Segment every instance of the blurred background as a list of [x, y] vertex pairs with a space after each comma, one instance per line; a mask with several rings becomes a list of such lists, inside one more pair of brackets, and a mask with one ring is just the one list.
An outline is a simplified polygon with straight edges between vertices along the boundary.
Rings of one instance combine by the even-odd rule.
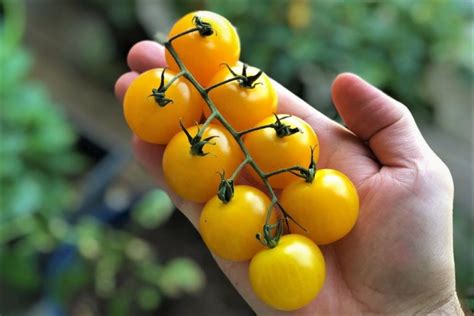
[[156, 33], [166, 34], [173, 22], [184, 13], [198, 9], [208, 9], [226, 16], [238, 29], [242, 43], [242, 60], [261, 68], [324, 113], [338, 120], [330, 99], [330, 85], [335, 76], [342, 71], [355, 72], [409, 106], [429, 143], [450, 168], [455, 182], [454, 242], [458, 290], [467, 307], [474, 309], [473, 156], [474, 2], [469, 0], [379, 1], [293, 0], [266, 1], [236, 0], [169, 0], [1, 0], [0, 12], [0, 315], [253, 315], [251, 311], [219, 270], [194, 229], [174, 207], [164, 192], [154, 188], [153, 181], [133, 160], [129, 146], [130, 133], [122, 117], [121, 105], [114, 99], [113, 86], [117, 77], [127, 70], [126, 55], [131, 46], [138, 41], [153, 38]]

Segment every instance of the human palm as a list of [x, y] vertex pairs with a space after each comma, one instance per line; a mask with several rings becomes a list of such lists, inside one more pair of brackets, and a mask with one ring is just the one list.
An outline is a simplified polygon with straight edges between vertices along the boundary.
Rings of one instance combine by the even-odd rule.
[[[360, 198], [360, 214], [357, 224], [347, 237], [331, 245], [321, 247], [326, 261], [327, 274], [325, 283], [319, 295], [312, 303], [290, 314], [304, 315], [410, 314], [429, 312], [455, 299], [454, 270], [452, 243], [452, 216], [453, 186], [449, 171], [424, 141], [409, 111], [402, 105], [384, 94], [355, 75], [342, 74], [333, 83], [333, 96], [338, 112], [347, 124], [346, 128], [322, 115], [290, 92], [275, 82], [279, 92], [279, 112], [296, 115], [308, 122], [315, 130], [319, 138], [321, 147], [318, 168], [330, 168], [339, 170], [346, 174], [356, 185]], [[163, 180], [161, 165], [163, 146], [149, 144], [134, 138], [133, 146], [137, 157], [158, 181], [158, 185], [166, 189], [176, 205], [196, 227], [202, 205], [182, 200], [169, 190]], [[125, 90], [138, 73], [151, 68], [165, 66], [163, 48], [154, 42], [140, 42], [129, 53], [128, 62], [132, 71], [120, 77], [116, 84], [116, 96], [122, 101]], [[259, 315], [280, 314], [259, 301], [253, 293], [248, 280], [248, 262], [230, 262], [215, 257], [218, 264], [243, 297]]]

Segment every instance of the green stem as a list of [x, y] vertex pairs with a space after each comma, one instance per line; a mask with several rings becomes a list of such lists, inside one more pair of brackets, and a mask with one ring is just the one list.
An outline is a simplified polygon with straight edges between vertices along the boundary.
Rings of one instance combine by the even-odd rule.
[[279, 169], [265, 174], [265, 177], [268, 178], [281, 173], [290, 172], [295, 175], [300, 177], [304, 178], [306, 177], [297, 173], [292, 172], [292, 171], [296, 171], [305, 172], [307, 169], [304, 168], [299, 166], [291, 166], [293, 167]]
[[184, 32], [178, 34], [172, 37], [168, 40], [168, 43], [170, 43], [178, 38], [190, 33], [194, 32], [198, 32], [199, 30], [200, 29], [196, 27], [191, 29], [190, 29]]
[[232, 175], [229, 179], [230, 181], [234, 181], [235, 180], [237, 176], [241, 171], [244, 167], [244, 166], [248, 164], [250, 160], [250, 158], [246, 157], [241, 163], [234, 171]]
[[184, 76], [185, 72], [182, 71], [180, 72], [173, 77], [163, 88], [164, 92], [165, 91], [179, 78], [183, 76]]
[[239, 76], [237, 76], [225, 80], [207, 88], [205, 90], [207, 93], [211, 91], [211, 90], [228, 83], [234, 81], [238, 80], [242, 80], [243, 77]]
[[216, 116], [216, 113], [214, 112], [212, 112], [206, 120], [200, 127], [198, 134], [197, 133], [196, 137], [202, 137], [202, 136], [204, 132], [212, 121], [213, 121]]
[[267, 128], [275, 128], [275, 124], [267, 124], [269, 125], [264, 125], [252, 128], [242, 131], [238, 133], [239, 137], [241, 137], [246, 134], [259, 130]]

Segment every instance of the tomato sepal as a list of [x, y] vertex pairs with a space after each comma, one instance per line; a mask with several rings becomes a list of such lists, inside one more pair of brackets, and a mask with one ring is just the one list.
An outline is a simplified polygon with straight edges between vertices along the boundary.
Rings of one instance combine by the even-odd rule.
[[226, 179], [225, 177], [225, 173], [224, 171], [220, 173], [219, 174], [221, 178], [221, 181], [218, 188], [218, 192], [217, 195], [220, 200], [225, 204], [227, 204], [232, 198], [234, 194], [234, 181], [231, 179]]
[[208, 152], [204, 152], [203, 147], [208, 144], [215, 145], [215, 143], [211, 142], [212, 139], [220, 137], [215, 135], [202, 139], [201, 134], [201, 130], [199, 126], [198, 127], [198, 131], [197, 135], [193, 137], [187, 130], [184, 126], [180, 120], [180, 125], [188, 140], [191, 146], [190, 151], [192, 155], [203, 156], [205, 156], [209, 154]]

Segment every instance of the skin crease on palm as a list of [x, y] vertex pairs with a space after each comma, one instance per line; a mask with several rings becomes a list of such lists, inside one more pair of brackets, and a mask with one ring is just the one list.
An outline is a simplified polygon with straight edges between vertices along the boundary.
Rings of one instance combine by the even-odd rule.
[[[235, 287], [258, 315], [355, 315], [378, 314], [405, 315], [434, 312], [460, 313], [455, 287], [452, 230], [453, 184], [449, 170], [425, 142], [412, 116], [406, 107], [353, 74], [341, 74], [335, 79], [332, 89], [334, 103], [347, 128], [331, 120], [275, 82], [279, 95], [279, 112], [293, 114], [303, 119], [313, 127], [319, 137], [321, 149], [318, 167], [338, 169], [347, 175], [357, 187], [360, 197], [360, 216], [356, 225], [348, 236], [331, 245], [321, 247], [326, 261], [327, 277], [322, 290], [313, 302], [299, 310], [289, 313], [272, 310], [259, 301], [253, 293], [248, 280], [248, 263], [230, 262], [214, 258]], [[168, 190], [162, 176], [161, 161], [163, 146], [148, 144], [134, 137], [133, 146], [137, 158], [156, 179], [159, 186], [167, 190], [175, 204], [196, 228], [202, 205], [182, 200]], [[129, 52], [128, 61], [131, 71], [118, 78], [115, 88], [116, 97], [121, 101], [129, 84], [140, 73], [148, 69], [165, 66], [164, 47], [148, 40], [137, 44]]]

